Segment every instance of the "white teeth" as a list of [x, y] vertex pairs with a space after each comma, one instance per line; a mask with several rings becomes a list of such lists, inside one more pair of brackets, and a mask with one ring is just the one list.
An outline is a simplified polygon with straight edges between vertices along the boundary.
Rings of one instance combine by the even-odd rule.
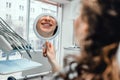
[[45, 27], [49, 27], [51, 25], [49, 24], [44, 24]]
[[44, 24], [44, 26], [51, 26], [48, 24]]

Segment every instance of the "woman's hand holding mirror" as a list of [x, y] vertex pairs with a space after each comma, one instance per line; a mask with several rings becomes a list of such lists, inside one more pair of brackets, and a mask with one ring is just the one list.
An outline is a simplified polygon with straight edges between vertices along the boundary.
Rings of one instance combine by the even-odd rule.
[[49, 40], [53, 39], [58, 35], [60, 27], [59, 29], [59, 27], [58, 22], [55, 16], [52, 15], [47, 13], [43, 13], [45, 14], [42, 14], [38, 16], [37, 17], [35, 20], [33, 28], [35, 33], [37, 37], [43, 40], [44, 40], [45, 44], [44, 42], [43, 49], [43, 56], [48, 58], [48, 60], [50, 63], [52, 67], [52, 71], [54, 72], [59, 70], [59, 64], [57, 64], [56, 58], [55, 53], [56, 55], [55, 49], [52, 43], [48, 42]]

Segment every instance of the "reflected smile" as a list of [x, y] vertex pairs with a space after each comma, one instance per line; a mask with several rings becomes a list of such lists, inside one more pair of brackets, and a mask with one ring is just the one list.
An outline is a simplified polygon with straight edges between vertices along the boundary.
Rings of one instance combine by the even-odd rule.
[[41, 23], [41, 25], [43, 25], [45, 27], [49, 27], [54, 26], [50, 23]]

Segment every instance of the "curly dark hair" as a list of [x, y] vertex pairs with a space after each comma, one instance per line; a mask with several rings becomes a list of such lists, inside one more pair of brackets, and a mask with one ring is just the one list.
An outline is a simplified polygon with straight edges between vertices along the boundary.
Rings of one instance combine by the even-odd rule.
[[[116, 59], [116, 51], [117, 51], [120, 39], [120, 4], [120, 0], [82, 0], [82, 4], [83, 4], [82, 8], [82, 12], [81, 17], [83, 21], [87, 22], [89, 28], [88, 30], [88, 34], [85, 40], [90, 40], [91, 42], [91, 44], [85, 45], [84, 48], [85, 48], [83, 52], [81, 52], [82, 54], [82, 58], [80, 58], [79, 63], [79, 64], [76, 69], [78, 71], [80, 79], [82, 79], [83, 75], [87, 74], [91, 74], [94, 75], [91, 80], [120, 80], [120, 77], [119, 66]], [[86, 66], [88, 67], [87, 69], [82, 66]]]
[[120, 0], [82, 0], [83, 2], [82, 17], [83, 20], [87, 19], [86, 20], [87, 24], [88, 22], [89, 28], [89, 34], [86, 40], [89, 39], [91, 39], [93, 43], [91, 46], [90, 51], [93, 48], [99, 48], [103, 46], [108, 45], [115, 42], [119, 42], [120, 40], [120, 30], [119, 32], [120, 28]]

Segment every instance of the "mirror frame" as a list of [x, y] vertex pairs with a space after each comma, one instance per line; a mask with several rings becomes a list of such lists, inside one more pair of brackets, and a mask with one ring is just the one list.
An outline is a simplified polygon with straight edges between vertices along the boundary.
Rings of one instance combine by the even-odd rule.
[[[59, 23], [56, 17], [53, 15], [49, 13], [43, 13], [39, 15], [38, 15], [35, 20], [33, 25], [33, 29], [36, 36], [41, 39], [44, 40], [49, 40], [53, 39], [59, 34], [60, 28]], [[38, 21], [41, 17], [43, 17], [44, 16], [49, 16], [53, 17], [56, 21], [57, 23], [57, 27], [58, 25], [56, 33], [52, 36], [48, 38], [46, 38], [42, 36], [37, 32], [36, 25]]]

